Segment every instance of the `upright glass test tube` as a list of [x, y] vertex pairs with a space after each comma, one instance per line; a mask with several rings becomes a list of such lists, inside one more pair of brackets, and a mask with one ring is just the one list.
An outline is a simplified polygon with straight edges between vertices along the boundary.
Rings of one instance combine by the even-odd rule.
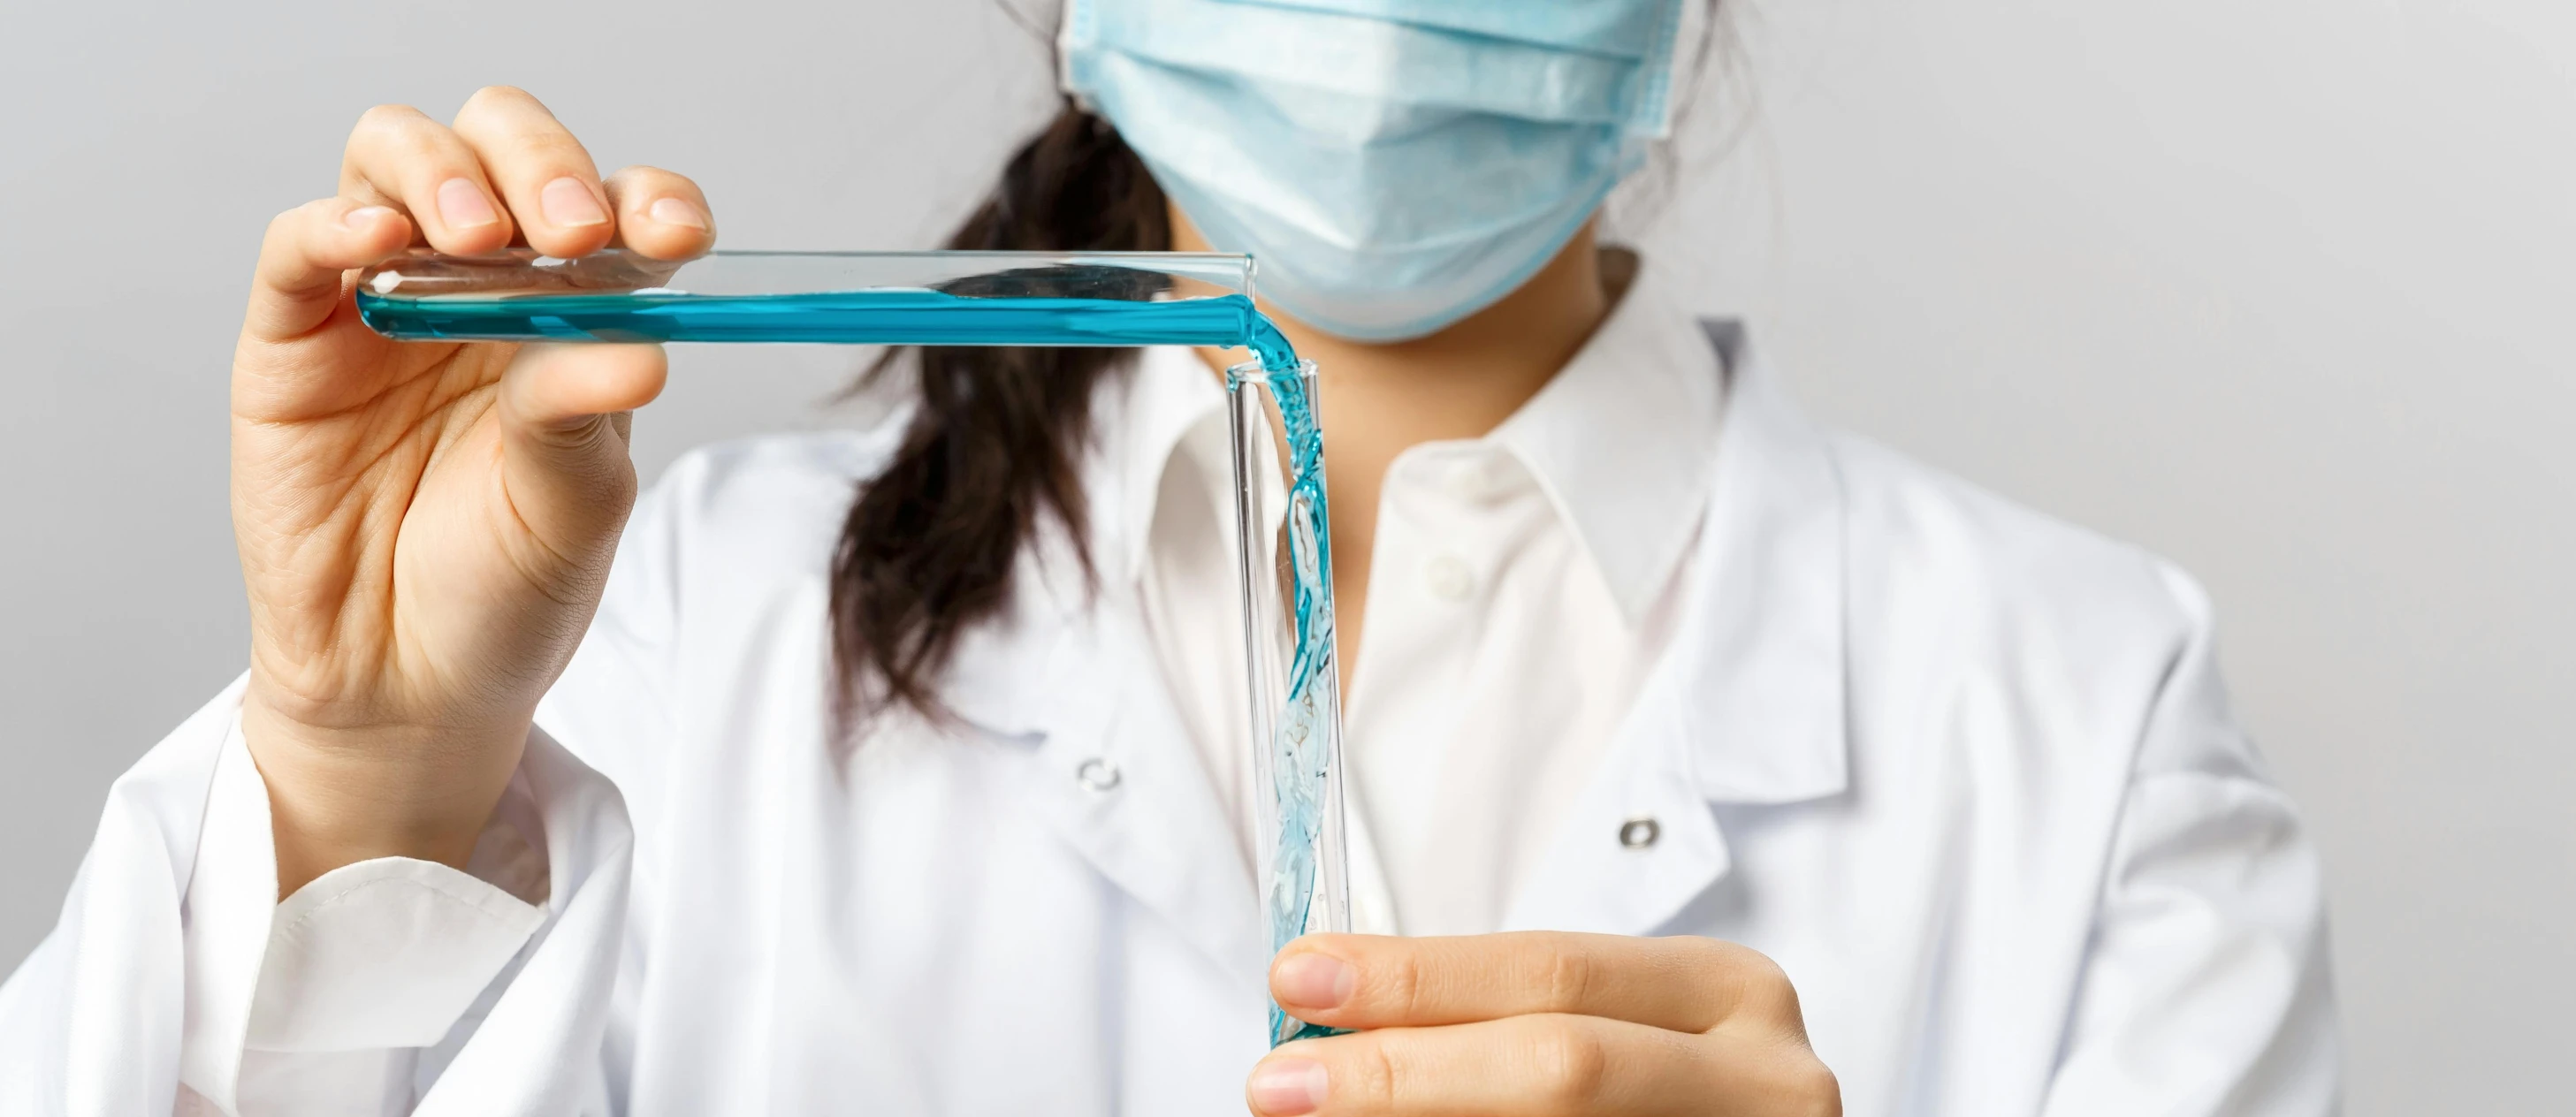
[[[1235, 366], [1227, 372], [1248, 677], [1257, 788], [1258, 874], [1273, 952], [1302, 934], [1351, 930], [1341, 775], [1339, 682], [1328, 509], [1313, 362], [1282, 371], [1256, 361]], [[1333, 1032], [1292, 1018], [1274, 1005], [1271, 1014], [1271, 1043]]]
[[[524, 249], [464, 258], [419, 250], [360, 273], [355, 300], [363, 322], [391, 338], [419, 340], [778, 343], [905, 345], [1248, 347], [1258, 358], [1227, 372], [1250, 737], [1255, 762], [1257, 878], [1272, 950], [1302, 934], [1350, 930], [1340, 769], [1340, 718], [1329, 531], [1313, 363], [1299, 359], [1253, 304], [1253, 260], [1241, 255], [1162, 253], [881, 252], [837, 253], [719, 252], [685, 262], [660, 261], [618, 249], [561, 260]], [[1272, 1043], [1320, 1032], [1273, 1007], [1270, 1016]]]

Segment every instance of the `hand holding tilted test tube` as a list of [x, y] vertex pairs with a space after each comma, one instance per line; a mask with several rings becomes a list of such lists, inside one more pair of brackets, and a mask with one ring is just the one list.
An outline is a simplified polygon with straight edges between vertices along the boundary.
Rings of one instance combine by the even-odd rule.
[[660, 392], [666, 365], [658, 347], [396, 343], [365, 328], [350, 302], [349, 273], [425, 244], [442, 252], [479, 255], [520, 242], [558, 258], [620, 245], [633, 257], [680, 261], [713, 245], [713, 218], [696, 184], [669, 171], [632, 167], [602, 180], [581, 144], [535, 99], [513, 88], [478, 92], [447, 126], [400, 106], [370, 110], [350, 135], [337, 193], [279, 215], [263, 245], [233, 371], [233, 510], [253, 620], [253, 660], [242, 729], [273, 800], [280, 896], [337, 866], [394, 854], [462, 866], [519, 759], [537, 701], [564, 667], [597, 605], [612, 551], [637, 490], [625, 414]]

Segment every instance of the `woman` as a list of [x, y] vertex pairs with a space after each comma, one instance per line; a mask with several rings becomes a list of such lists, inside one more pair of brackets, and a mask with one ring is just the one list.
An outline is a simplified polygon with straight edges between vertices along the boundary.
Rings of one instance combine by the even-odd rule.
[[[1282, 327], [1322, 367], [1354, 812], [1357, 936], [1316, 936], [1265, 959], [1249, 880], [1249, 789], [1227, 692], [1233, 608], [1217, 498], [1224, 443], [1210, 352], [924, 351], [904, 418], [882, 430], [748, 441], [691, 455], [638, 504], [625, 435], [665, 374], [655, 348], [390, 344], [355, 321], [346, 276], [407, 246], [692, 256], [714, 243], [713, 212], [688, 178], [643, 167], [600, 178], [580, 143], [524, 92], [485, 89], [445, 127], [407, 108], [370, 111], [352, 135], [338, 193], [278, 217], [263, 248], [235, 368], [233, 502], [255, 629], [251, 671], [120, 781], [59, 929], [0, 993], [0, 1090], [10, 1112], [884, 1113], [1637, 1114], [2320, 1113], [2334, 1105], [2336, 1062], [2314, 857], [2219, 697], [2203, 597], [2173, 569], [1798, 418], [1733, 331], [1677, 311], [1652, 262], [1594, 244], [1593, 213], [1661, 132], [1686, 11], [1672, 0], [1537, 7], [1424, 0], [1098, 0], [1067, 13], [1065, 112], [1017, 154], [958, 248], [1255, 250]], [[1359, 1032], [1262, 1051], [1264, 991], [1304, 1019]]]

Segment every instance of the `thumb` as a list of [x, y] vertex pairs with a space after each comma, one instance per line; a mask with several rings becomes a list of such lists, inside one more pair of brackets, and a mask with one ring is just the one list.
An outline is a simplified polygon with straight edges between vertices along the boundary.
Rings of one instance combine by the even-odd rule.
[[556, 556], [577, 562], [595, 553], [604, 553], [631, 508], [637, 485], [628, 447], [627, 412], [652, 400], [664, 386], [668, 365], [662, 348], [653, 345], [531, 344], [520, 349], [501, 378], [497, 404], [502, 449], [501, 480], [512, 508], [540, 544]]

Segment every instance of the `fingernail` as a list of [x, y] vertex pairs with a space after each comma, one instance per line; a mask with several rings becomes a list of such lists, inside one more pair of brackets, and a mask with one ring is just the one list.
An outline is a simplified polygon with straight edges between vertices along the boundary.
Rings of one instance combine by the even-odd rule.
[[437, 205], [443, 223], [451, 230], [464, 230], [492, 224], [499, 220], [497, 213], [480, 188], [468, 180], [457, 178], [445, 181], [437, 189]]
[[550, 181], [541, 189], [540, 200], [541, 210], [548, 223], [561, 228], [581, 227], [600, 224], [607, 220], [607, 215], [588, 186], [579, 179], [567, 176]]
[[648, 209], [648, 216], [661, 223], [705, 230], [708, 226], [705, 218], [697, 207], [679, 198], [665, 197], [655, 201]]
[[1355, 985], [1355, 974], [1351, 967], [1331, 955], [1310, 952], [1295, 955], [1281, 961], [1274, 970], [1273, 988], [1282, 1006], [1311, 1009], [1335, 1008], [1348, 999]]
[[371, 205], [356, 208], [344, 214], [340, 221], [344, 227], [354, 230], [364, 230], [395, 213], [391, 208], [378, 205]]
[[1294, 1117], [1316, 1111], [1327, 1097], [1328, 1079], [1325, 1067], [1317, 1061], [1280, 1057], [1264, 1063], [1255, 1070], [1248, 1084], [1249, 1099], [1254, 1109], [1267, 1117]]

